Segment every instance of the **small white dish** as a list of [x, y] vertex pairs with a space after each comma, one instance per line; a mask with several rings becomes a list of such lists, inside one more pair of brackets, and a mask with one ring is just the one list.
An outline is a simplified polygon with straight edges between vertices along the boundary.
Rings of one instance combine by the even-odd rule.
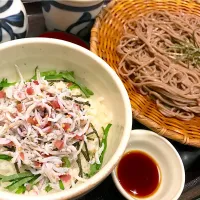
[[138, 198], [134, 197], [127, 193], [120, 183], [117, 176], [117, 166], [112, 173], [112, 176], [115, 184], [118, 189], [125, 198], [129, 200], [143, 199], [154, 200], [177, 200], [181, 194], [183, 190], [185, 181], [185, 176], [184, 167], [181, 159], [178, 153], [168, 140], [151, 131], [145, 130], [132, 130], [130, 138], [125, 153], [131, 151], [138, 150], [146, 153], [154, 159], [158, 165], [160, 169], [161, 175], [161, 182], [159, 187], [157, 191], [153, 195], [146, 198]]

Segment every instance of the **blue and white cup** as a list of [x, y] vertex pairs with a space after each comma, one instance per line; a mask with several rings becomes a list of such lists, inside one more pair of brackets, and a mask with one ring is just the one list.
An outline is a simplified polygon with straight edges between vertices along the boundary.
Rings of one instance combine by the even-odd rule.
[[44, 0], [42, 2], [42, 7], [45, 20], [46, 28], [50, 31], [63, 31], [74, 34], [80, 37], [84, 38], [90, 31], [94, 23], [95, 18], [99, 13], [104, 3], [104, 0], [54, 0], [50, 1]]
[[28, 19], [23, 3], [20, 1], [22, 0], [0, 0], [0, 43], [1, 43], [12, 40], [26, 37], [26, 36], [28, 29]]

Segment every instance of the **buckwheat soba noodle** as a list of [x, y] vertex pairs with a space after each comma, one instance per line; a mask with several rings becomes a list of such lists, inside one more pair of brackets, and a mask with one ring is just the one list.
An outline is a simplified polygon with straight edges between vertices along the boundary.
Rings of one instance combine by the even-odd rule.
[[124, 33], [117, 48], [117, 51], [122, 58], [119, 64], [119, 73], [123, 76], [128, 78], [135, 87], [139, 90], [141, 94], [151, 96], [155, 101], [160, 112], [167, 117], [175, 117], [184, 120], [190, 120], [196, 115], [200, 115], [200, 17], [190, 14], [186, 14], [181, 12], [177, 13], [173, 13], [164, 11], [154, 11], [150, 13], [127, 21], [124, 27]]

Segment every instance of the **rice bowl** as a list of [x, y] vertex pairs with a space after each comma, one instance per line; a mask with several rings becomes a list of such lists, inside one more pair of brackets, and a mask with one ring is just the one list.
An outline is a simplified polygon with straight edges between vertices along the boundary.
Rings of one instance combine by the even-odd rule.
[[[42, 71], [52, 70], [56, 68], [57, 71], [68, 70], [74, 71], [79, 81], [91, 89], [94, 93], [94, 97], [91, 98], [90, 102], [91, 106], [88, 111], [89, 115], [93, 118], [92, 122], [94, 125], [96, 130], [99, 131], [103, 125], [104, 128], [108, 123], [112, 123], [112, 127], [108, 135], [108, 143], [102, 167], [98, 173], [81, 184], [77, 184], [76, 188], [65, 190], [50, 194], [39, 194], [38, 197], [45, 199], [53, 199], [72, 198], [82, 195], [91, 189], [106, 177], [112, 170], [123, 153], [129, 138], [131, 127], [132, 118], [131, 113], [131, 108], [128, 96], [122, 83], [114, 72], [109, 67], [105, 62], [90, 52], [73, 44], [57, 40], [47, 39], [32, 39], [20, 40], [8, 43], [0, 47], [0, 59], [1, 57], [0, 67], [9, 69], [2, 71], [1, 78], [8, 78], [9, 81], [14, 81], [18, 80], [16, 71], [14, 69], [14, 65], [19, 66], [21, 72], [27, 81], [33, 74], [34, 70], [37, 66]], [[5, 194], [7, 199], [22, 199], [23, 195], [17, 195], [5, 192], [1, 195]], [[33, 194], [27, 194], [30, 196], [23, 196], [27, 199], [34, 199]], [[84, 165], [87, 172], [88, 165]], [[5, 59], [9, 52], [9, 58]], [[99, 160], [97, 155], [95, 162]], [[89, 148], [93, 149], [92, 144]], [[101, 77], [98, 76], [102, 73]], [[12, 59], [14, 57], [17, 59]], [[80, 59], [75, 59], [77, 57]]]

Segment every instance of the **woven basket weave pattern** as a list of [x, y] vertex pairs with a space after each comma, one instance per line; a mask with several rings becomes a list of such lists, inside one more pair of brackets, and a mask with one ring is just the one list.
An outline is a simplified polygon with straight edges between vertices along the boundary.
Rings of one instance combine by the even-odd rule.
[[181, 11], [195, 14], [200, 16], [200, 4], [198, 4], [193, 0], [121, 0], [114, 0], [109, 3], [107, 7], [102, 10], [100, 14], [97, 18], [91, 34], [91, 51], [93, 52], [103, 59], [116, 71], [123, 82], [128, 92], [131, 101], [133, 116], [140, 122], [154, 131], [164, 136], [182, 143], [184, 144], [188, 144], [193, 146], [200, 147], [200, 117], [195, 117], [189, 121], [183, 121], [173, 118], [168, 118], [164, 116], [158, 111], [154, 102], [149, 99], [149, 97], [140, 94], [136, 92], [135, 88], [131, 85], [127, 79], [121, 76], [117, 71], [118, 64], [120, 59], [116, 52], [116, 48], [119, 43], [120, 39], [123, 34], [123, 26], [127, 20], [136, 17], [141, 14], [144, 14], [156, 9], [163, 10], [173, 11], [177, 12]]

